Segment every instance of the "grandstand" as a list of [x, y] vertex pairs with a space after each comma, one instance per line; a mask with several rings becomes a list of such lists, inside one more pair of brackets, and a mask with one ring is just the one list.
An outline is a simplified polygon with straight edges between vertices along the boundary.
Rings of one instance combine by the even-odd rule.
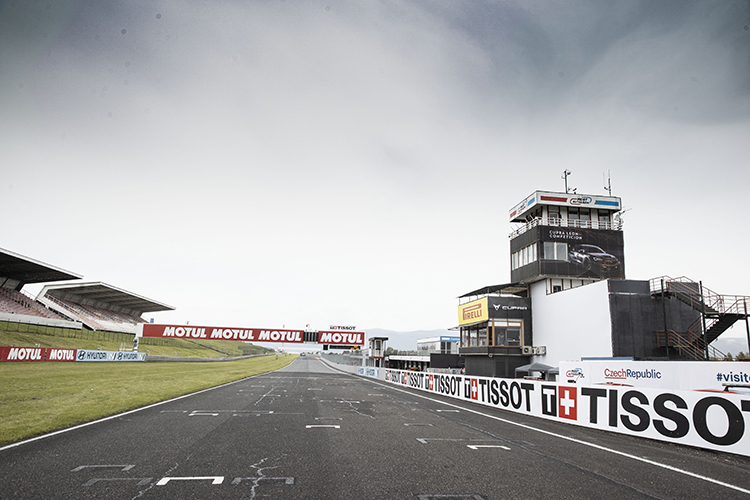
[[51, 283], [82, 279], [82, 276], [0, 248], [0, 321], [22, 323], [135, 334], [137, 323], [147, 322], [141, 316], [147, 312], [174, 310], [173, 307], [154, 301], [101, 282], [81, 283], [47, 284], [35, 298], [28, 295], [23, 289], [24, 285]]
[[152, 312], [174, 310], [173, 307], [154, 301], [101, 282], [75, 283], [45, 286], [37, 296], [36, 300], [51, 310], [74, 321], [81, 322], [87, 329], [135, 334], [137, 330], [137, 324], [148, 322], [141, 316], [147, 312]]

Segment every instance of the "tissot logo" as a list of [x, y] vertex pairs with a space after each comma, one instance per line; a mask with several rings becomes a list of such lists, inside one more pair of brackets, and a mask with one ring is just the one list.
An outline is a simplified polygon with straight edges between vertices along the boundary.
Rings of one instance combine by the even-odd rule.
[[575, 387], [570, 387], [558, 386], [558, 416], [564, 418], [572, 420], [577, 420], [577, 391]]
[[480, 303], [475, 305], [468, 307], [463, 310], [463, 319], [465, 320], [469, 319], [478, 318], [482, 316], [482, 304]]

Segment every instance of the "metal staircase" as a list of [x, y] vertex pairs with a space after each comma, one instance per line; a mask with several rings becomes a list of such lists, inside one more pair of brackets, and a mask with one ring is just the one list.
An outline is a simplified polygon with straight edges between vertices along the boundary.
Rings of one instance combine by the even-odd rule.
[[657, 333], [658, 342], [660, 347], [668, 346], [677, 349], [680, 353], [697, 360], [705, 360], [707, 355], [711, 358], [717, 357], [722, 354], [714, 349], [714, 355], [707, 353], [706, 346], [708, 346], [737, 321], [748, 317], [747, 307], [750, 297], [733, 295], [720, 295], [708, 289], [698, 282], [693, 281], [685, 277], [673, 278], [664, 276], [650, 280], [651, 296], [659, 296], [663, 295], [673, 297], [689, 306], [700, 314], [697, 320], [684, 332], [675, 332], [670, 330], [665, 337], [663, 330]]

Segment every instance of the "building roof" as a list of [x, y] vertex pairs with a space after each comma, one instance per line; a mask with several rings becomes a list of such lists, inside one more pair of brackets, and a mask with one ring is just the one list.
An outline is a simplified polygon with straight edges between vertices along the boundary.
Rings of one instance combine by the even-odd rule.
[[550, 205], [565, 206], [583, 208], [595, 208], [601, 211], [616, 212], [622, 210], [622, 203], [620, 197], [597, 195], [590, 195], [571, 193], [564, 193], [541, 191], [535, 191], [521, 202], [509, 210], [509, 218], [511, 222], [526, 222], [525, 215], [535, 207], [541, 205]]
[[461, 295], [457, 298], [465, 298], [475, 296], [495, 294], [507, 294], [525, 297], [528, 295], [528, 285], [520, 283], [509, 283], [500, 285], [486, 286], [481, 288]]
[[0, 278], [4, 279], [17, 280], [21, 285], [29, 283], [39, 283], [77, 279], [81, 279], [83, 276], [15, 253], [4, 249], [0, 248]]
[[175, 308], [101, 282], [92, 282], [88, 283], [76, 283], [45, 286], [39, 293], [37, 298], [47, 296], [76, 303], [84, 303], [102, 306], [113, 310], [124, 309], [140, 314], [147, 312], [153, 312], [174, 310]]

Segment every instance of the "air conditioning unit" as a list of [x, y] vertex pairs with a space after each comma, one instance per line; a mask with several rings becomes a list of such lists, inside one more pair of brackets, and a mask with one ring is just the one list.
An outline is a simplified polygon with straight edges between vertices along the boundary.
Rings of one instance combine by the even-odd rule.
[[522, 354], [525, 355], [529, 355], [533, 354], [534, 348], [531, 346], [522, 346]]
[[546, 355], [546, 346], [541, 346], [537, 347], [534, 347], [534, 354], [537, 355]]

